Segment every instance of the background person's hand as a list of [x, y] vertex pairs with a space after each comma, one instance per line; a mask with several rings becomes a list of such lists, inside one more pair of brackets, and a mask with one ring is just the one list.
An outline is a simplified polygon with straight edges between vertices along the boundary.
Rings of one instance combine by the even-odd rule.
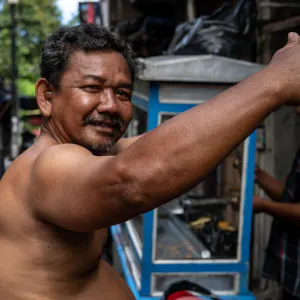
[[264, 211], [264, 207], [267, 200], [264, 199], [256, 195], [254, 195], [253, 200], [253, 212], [255, 213], [259, 213]]
[[278, 95], [277, 99], [278, 99], [280, 105], [291, 105], [300, 106], [300, 37], [297, 33], [291, 32], [288, 36], [288, 41], [286, 46], [276, 52], [273, 57], [269, 65], [265, 69], [270, 77], [271, 81], [270, 80], [274, 93]]

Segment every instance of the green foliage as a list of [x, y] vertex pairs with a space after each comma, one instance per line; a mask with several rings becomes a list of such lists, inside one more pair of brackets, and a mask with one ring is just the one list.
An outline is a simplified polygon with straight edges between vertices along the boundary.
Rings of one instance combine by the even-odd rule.
[[31, 81], [27, 79], [19, 79], [17, 85], [19, 94], [22, 95], [31, 96], [35, 96], [35, 82]]
[[[19, 80], [18, 85], [21, 94], [26, 93], [32, 94], [34, 90], [34, 84], [39, 76], [39, 67], [40, 51], [44, 40], [61, 25], [61, 14], [56, 4], [56, 0], [20, 0], [20, 4], [16, 5], [17, 31], [17, 56]], [[11, 20], [7, 0], [0, 0], [0, 72], [0, 77], [7, 79], [9, 79], [11, 75], [11, 57], [10, 59], [11, 43], [10, 32]]]

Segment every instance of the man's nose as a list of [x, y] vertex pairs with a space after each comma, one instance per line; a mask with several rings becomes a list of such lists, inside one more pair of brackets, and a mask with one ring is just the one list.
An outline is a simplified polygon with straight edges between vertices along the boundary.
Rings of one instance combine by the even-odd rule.
[[102, 92], [100, 95], [99, 103], [97, 107], [97, 109], [99, 113], [106, 112], [113, 114], [117, 112], [119, 107], [118, 106], [117, 98], [113, 89], [114, 88], [104, 88]]

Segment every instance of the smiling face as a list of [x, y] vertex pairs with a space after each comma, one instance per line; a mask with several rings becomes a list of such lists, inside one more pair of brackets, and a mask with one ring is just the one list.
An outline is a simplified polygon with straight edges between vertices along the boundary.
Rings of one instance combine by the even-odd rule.
[[[46, 88], [46, 83], [41, 82], [37, 84], [38, 98], [42, 112], [47, 118], [47, 126], [52, 134], [61, 142], [78, 144], [83, 146], [96, 155], [101, 155], [106, 153], [125, 132], [131, 120], [132, 114], [132, 106], [131, 102], [132, 88], [131, 75], [126, 61], [122, 55], [114, 51], [97, 51], [89, 52], [77, 51], [72, 54], [69, 60], [68, 65], [61, 78], [59, 89], [51, 89], [51, 94]], [[39, 99], [48, 94], [52, 96], [46, 96], [44, 100]], [[43, 101], [48, 101], [46, 105]]]

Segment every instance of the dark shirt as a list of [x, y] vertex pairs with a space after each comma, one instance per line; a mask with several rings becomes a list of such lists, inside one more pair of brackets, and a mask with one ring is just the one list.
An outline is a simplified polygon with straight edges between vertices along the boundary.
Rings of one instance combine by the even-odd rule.
[[[286, 220], [278, 218], [274, 218], [268, 245], [266, 252], [264, 268], [264, 277], [276, 281], [282, 285], [283, 289], [291, 294], [300, 298], [300, 227], [295, 226], [295, 224]], [[288, 177], [281, 202], [288, 203], [295, 203], [300, 204], [300, 152], [299, 150], [295, 159], [290, 173]]]

